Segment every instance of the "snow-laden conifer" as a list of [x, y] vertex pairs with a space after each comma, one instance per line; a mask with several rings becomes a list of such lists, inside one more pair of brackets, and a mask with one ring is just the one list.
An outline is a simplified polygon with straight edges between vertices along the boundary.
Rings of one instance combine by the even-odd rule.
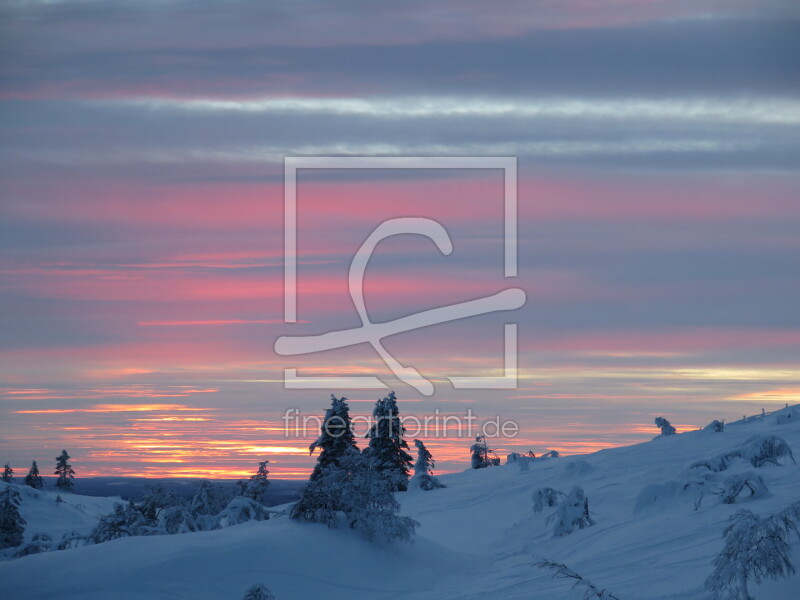
[[431, 474], [436, 463], [431, 454], [427, 449], [421, 440], [415, 438], [414, 442], [418, 452], [417, 459], [414, 466], [414, 476], [411, 483], [423, 490], [428, 491], [438, 488], [447, 487]]
[[373, 411], [373, 423], [366, 435], [369, 440], [369, 445], [363, 452], [369, 460], [371, 466], [388, 480], [395, 491], [405, 491], [408, 486], [409, 471], [412, 464], [412, 458], [407, 451], [409, 447], [403, 437], [405, 430], [399, 416], [395, 393], [391, 391], [388, 396], [377, 401]]
[[327, 410], [321, 427], [320, 436], [310, 446], [308, 451], [312, 454], [318, 447], [321, 451], [311, 476], [311, 480], [315, 479], [323, 468], [331, 464], [335, 464], [349, 449], [357, 447], [352, 426], [346, 397], [338, 398], [331, 394], [331, 407]]
[[352, 451], [358, 452], [354, 437], [346, 398], [337, 398], [331, 394], [331, 406], [326, 412], [318, 439], [309, 446], [312, 454], [316, 448], [322, 449], [308, 484], [302, 489], [300, 498], [292, 508], [291, 517], [314, 522], [321, 522], [333, 527], [336, 513], [341, 510], [339, 494], [329, 488], [326, 482], [316, 484], [317, 480], [325, 473], [327, 477], [326, 481], [330, 481], [334, 472], [340, 468], [339, 462], [344, 456]]
[[26, 522], [19, 512], [20, 498], [19, 491], [14, 487], [10, 485], [6, 485], [0, 496], [0, 550], [18, 546], [22, 543]]
[[35, 460], [34, 460], [24, 480], [25, 485], [27, 485], [35, 489], [43, 489], [44, 487], [43, 481], [39, 473], [38, 466]]
[[266, 504], [266, 493], [270, 483], [268, 479], [269, 472], [267, 468], [268, 460], [259, 462], [258, 471], [244, 484], [241, 495], [262, 504]]
[[66, 450], [62, 450], [62, 452], [56, 459], [56, 467], [54, 473], [58, 478], [56, 482], [56, 486], [59, 490], [66, 491], [71, 491], [75, 485], [73, 481], [75, 474], [75, 472], [69, 463], [70, 457]]

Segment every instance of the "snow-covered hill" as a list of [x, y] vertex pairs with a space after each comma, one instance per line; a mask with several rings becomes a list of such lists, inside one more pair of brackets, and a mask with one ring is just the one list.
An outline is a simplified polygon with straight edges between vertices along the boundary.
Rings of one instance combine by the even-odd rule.
[[[742, 507], [766, 516], [800, 499], [800, 467], [785, 459], [782, 466], [755, 467], [742, 459], [733, 460], [726, 472], [711, 474], [705, 468], [689, 469], [693, 462], [733, 451], [755, 435], [774, 434], [786, 440], [800, 462], [800, 410], [796, 408], [726, 426], [724, 432], [696, 431], [658, 439], [639, 445], [532, 463], [526, 472], [514, 464], [439, 477], [449, 487], [428, 492], [415, 489], [398, 495], [403, 513], [420, 521], [415, 545], [377, 546], [350, 530], [333, 530], [280, 517], [214, 531], [171, 536], [127, 538], [93, 546], [29, 556], [0, 564], [3, 597], [27, 600], [56, 598], [89, 600], [166, 599], [241, 599], [246, 588], [258, 582], [266, 584], [279, 600], [332, 599], [459, 599], [557, 600], [582, 597], [565, 582], [532, 565], [542, 558], [562, 562], [623, 600], [708, 599], [702, 586], [723, 543], [721, 533], [728, 516]], [[553, 537], [553, 523], [546, 523], [554, 508], [532, 512], [532, 492], [546, 486], [567, 492], [577, 484], [585, 490], [595, 525], [562, 537]], [[711, 478], [706, 489], [715, 490], [727, 476], [749, 473], [760, 476], [769, 490], [768, 496], [727, 505], [711, 492], [695, 507], [703, 474]], [[78, 528], [78, 508], [58, 506], [43, 493], [32, 502], [27, 491], [22, 515], [31, 522], [46, 523], [54, 532]], [[758, 600], [793, 600], [800, 597], [800, 575], [750, 588]], [[85, 498], [82, 515], [93, 514], [108, 499]], [[800, 569], [800, 543], [792, 538], [793, 562]], [[77, 504], [79, 496], [69, 496], [70, 503]]]

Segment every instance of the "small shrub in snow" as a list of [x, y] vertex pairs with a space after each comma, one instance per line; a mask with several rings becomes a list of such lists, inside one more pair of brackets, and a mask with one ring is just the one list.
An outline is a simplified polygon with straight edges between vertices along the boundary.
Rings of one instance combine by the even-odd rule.
[[591, 582], [585, 579], [576, 572], [562, 563], [543, 560], [536, 564], [537, 568], [550, 569], [554, 571], [554, 578], [573, 579], [573, 588], [581, 587], [584, 588], [583, 600], [619, 600], [619, 598], [607, 590], [600, 588]]
[[533, 492], [532, 496], [534, 512], [542, 512], [545, 506], [550, 507], [556, 506], [560, 500], [566, 497], [564, 493], [549, 487], [541, 488]]
[[756, 436], [751, 438], [732, 451], [717, 456], [710, 459], [701, 460], [692, 463], [691, 468], [704, 468], [714, 472], [721, 472], [727, 470], [732, 462], [737, 458], [749, 461], [753, 466], [758, 468], [768, 465], [780, 466], [780, 459], [787, 457], [796, 464], [791, 448], [783, 438], [772, 434]]
[[724, 421], [714, 420], [702, 429], [703, 431], [720, 433], [724, 431]]
[[275, 600], [275, 596], [270, 592], [268, 588], [262, 584], [257, 584], [248, 589], [245, 594], [242, 600]]
[[217, 527], [225, 527], [240, 524], [252, 520], [261, 521], [269, 519], [269, 513], [262, 504], [250, 498], [239, 496], [232, 499], [226, 507], [217, 517]]
[[676, 432], [675, 426], [674, 428], [667, 419], [663, 417], [656, 417], [655, 421], [655, 425], [661, 429], [661, 433], [660, 435], [664, 437], [674, 435]]
[[119, 538], [139, 535], [143, 535], [148, 523], [147, 519], [133, 503], [129, 502], [125, 505], [119, 503], [115, 504], [113, 513], [101, 516], [98, 523], [88, 536], [88, 542], [95, 544], [102, 543]]
[[13, 554], [13, 558], [19, 558], [26, 556], [50, 551], [53, 544], [52, 538], [48, 535], [43, 533], [39, 533], [34, 535], [31, 541], [23, 545]]
[[722, 503], [731, 504], [748, 500], [758, 499], [765, 496], [769, 493], [766, 485], [763, 480], [759, 475], [752, 473], [745, 473], [731, 475], [725, 478], [716, 493], [720, 495]]
[[576, 529], [581, 529], [586, 528], [595, 524], [594, 520], [590, 517], [588, 505], [588, 499], [581, 487], [575, 486], [571, 491], [558, 506], [555, 513], [548, 518], [548, 522], [555, 520], [553, 531], [553, 536], [558, 537], [570, 534]]
[[734, 454], [724, 454], [708, 459], [699, 460], [691, 464], [689, 468], [704, 468], [714, 472], [721, 472], [727, 470], [731, 462], [737, 456]]
[[72, 531], [64, 534], [61, 539], [55, 547], [55, 550], [62, 550], [74, 548], [84, 545], [86, 542], [86, 537], [74, 531]]
[[790, 548], [786, 539], [787, 534], [780, 521], [774, 517], [762, 518], [746, 510], [741, 510], [730, 517], [729, 523], [723, 533], [725, 543], [722, 551], [714, 560], [714, 570], [705, 582], [706, 586], [717, 600], [752, 600], [748, 590], [748, 581], [753, 580], [759, 584], [766, 578], [775, 579], [792, 575], [796, 571], [790, 561]]
[[20, 497], [19, 491], [10, 485], [6, 485], [4, 490], [0, 496], [0, 550], [18, 546], [23, 542], [23, 536], [26, 522], [19, 513]]

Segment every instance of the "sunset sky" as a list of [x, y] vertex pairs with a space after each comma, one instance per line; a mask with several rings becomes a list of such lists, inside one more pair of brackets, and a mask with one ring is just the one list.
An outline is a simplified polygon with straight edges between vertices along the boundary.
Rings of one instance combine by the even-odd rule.
[[[652, 419], [663, 414], [681, 431], [800, 401], [800, 5], [792, 1], [611, 0], [407, 2], [40, 1], [7, 0], [0, 5], [0, 459], [22, 474], [35, 458], [46, 473], [63, 447], [70, 452], [78, 475], [243, 476], [268, 457], [273, 478], [305, 478], [314, 462], [307, 449], [315, 435], [285, 437], [281, 417], [288, 408], [321, 417], [332, 393], [349, 397], [353, 414], [367, 414], [384, 390], [284, 390], [285, 366], [310, 375], [379, 375], [396, 394], [402, 414], [499, 416], [520, 424], [519, 437], [490, 441], [501, 456], [515, 450], [582, 452], [649, 439], [657, 433]], [[520, 286], [529, 298], [523, 308], [400, 334], [385, 341], [393, 355], [437, 383], [430, 399], [397, 381], [368, 344], [296, 358], [278, 356], [272, 348], [279, 335], [310, 335], [361, 324], [346, 288], [353, 253], [381, 220], [408, 216], [435, 218], [449, 231], [455, 250], [447, 257], [418, 235], [393, 238], [380, 244], [367, 272], [365, 295], [371, 319], [378, 322]], [[500, 170], [301, 170], [298, 185], [298, 324], [283, 323], [283, 157], [310, 156], [509, 156], [518, 157], [519, 277], [503, 278], [503, 179]], [[503, 322], [519, 323], [519, 386], [517, 390], [454, 391], [446, 376], [496, 375], [502, 368]], [[442, 472], [467, 468], [470, 440], [451, 433], [425, 439]]]

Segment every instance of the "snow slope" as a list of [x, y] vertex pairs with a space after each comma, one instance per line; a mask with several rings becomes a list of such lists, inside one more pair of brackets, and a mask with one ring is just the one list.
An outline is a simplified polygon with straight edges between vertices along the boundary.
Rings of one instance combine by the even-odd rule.
[[[294, 522], [285, 517], [212, 531], [173, 536], [128, 538], [94, 546], [30, 556], [0, 564], [3, 597], [27, 600], [54, 598], [91, 600], [174, 599], [240, 599], [247, 587], [260, 582], [268, 585], [278, 600], [323, 599], [373, 599], [468, 600], [472, 599], [547, 600], [581, 598], [581, 592], [532, 565], [542, 558], [562, 562], [623, 600], [708, 599], [701, 583], [711, 573], [711, 562], [722, 546], [721, 532], [728, 516], [742, 507], [767, 515], [800, 499], [800, 465], [757, 468], [738, 460], [722, 475], [752, 471], [764, 478], [771, 495], [734, 505], [722, 504], [716, 496], [707, 496], [695, 511], [694, 495], [669, 492], [691, 477], [690, 463], [731, 450], [755, 434], [778, 434], [789, 443], [800, 463], [800, 410], [795, 408], [791, 422], [778, 425], [776, 419], [787, 411], [728, 425], [723, 433], [694, 431], [642, 444], [535, 463], [526, 472], [513, 465], [441, 476], [448, 488], [431, 491], [412, 490], [398, 495], [404, 513], [421, 522], [415, 545], [376, 546], [349, 530], [331, 530], [319, 525]], [[552, 525], [545, 522], [553, 508], [532, 512], [531, 492], [546, 485], [566, 492], [575, 484], [585, 488], [595, 526], [553, 539]], [[750, 588], [758, 600], [793, 600], [799, 598], [800, 575]], [[658, 483], [661, 494], [645, 493], [648, 502], [639, 501], [640, 491]], [[792, 538], [793, 561], [800, 571], [800, 543]], [[37, 509], [27, 506], [25, 515], [30, 521]]]
[[[42, 533], [47, 534], [56, 541], [60, 540], [64, 534], [73, 531], [83, 535], [88, 534], [97, 523], [99, 516], [111, 512], [115, 503], [121, 502], [120, 497], [92, 497], [60, 492], [62, 503], [57, 503], [58, 492], [37, 490], [25, 485], [11, 484], [19, 491], [21, 503], [19, 510], [20, 514], [27, 522], [24, 534], [25, 543], [30, 541], [35, 534]], [[0, 481], [0, 495], [5, 489], [6, 483]]]

